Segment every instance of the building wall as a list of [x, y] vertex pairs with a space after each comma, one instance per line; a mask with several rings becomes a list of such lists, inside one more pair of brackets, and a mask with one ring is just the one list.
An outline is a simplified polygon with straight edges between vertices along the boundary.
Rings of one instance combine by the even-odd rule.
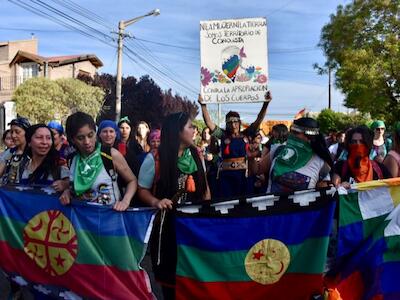
[[19, 50], [20, 50], [34, 54], [37, 54], [38, 50], [38, 39], [33, 39], [29, 40], [13, 41], [5, 42], [2, 46], [0, 41], [0, 77], [9, 76], [15, 76], [15, 73], [13, 73], [9, 66], [9, 64]]
[[61, 78], [76, 78], [79, 73], [79, 69], [80, 70], [90, 73], [92, 77], [96, 72], [96, 68], [94, 67], [90, 61], [82, 61], [84, 62], [79, 62], [72, 64], [65, 65], [58, 67], [49, 67], [49, 78], [53, 80]]
[[13, 41], [9, 42], [9, 49], [8, 58], [10, 62], [13, 59], [17, 52], [21, 50], [27, 52], [38, 55], [38, 40], [36, 39], [32, 39], [30, 40]]

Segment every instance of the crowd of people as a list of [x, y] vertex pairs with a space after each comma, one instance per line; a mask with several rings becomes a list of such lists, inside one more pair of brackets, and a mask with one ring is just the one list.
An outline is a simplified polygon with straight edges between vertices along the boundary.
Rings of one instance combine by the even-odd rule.
[[[161, 128], [153, 128], [141, 120], [133, 124], [126, 116], [117, 121], [103, 120], [97, 127], [92, 117], [82, 112], [76, 112], [67, 118], [65, 128], [57, 121], [52, 121], [47, 124], [31, 124], [26, 118], [18, 117], [9, 123], [10, 129], [5, 132], [2, 139], [6, 149], [0, 156], [0, 177], [3, 185], [26, 185], [51, 187], [60, 194], [60, 200], [63, 205], [70, 205], [72, 198], [111, 206], [117, 211], [124, 211], [130, 206], [148, 206], [171, 212], [175, 204], [191, 203], [236, 197], [245, 197], [262, 193], [284, 193], [332, 185], [350, 188], [353, 183], [399, 176], [400, 170], [400, 123], [395, 124], [391, 139], [386, 138], [384, 121], [374, 121], [370, 127], [362, 126], [351, 128], [326, 138], [320, 131], [317, 121], [306, 116], [293, 121], [290, 129], [283, 124], [274, 125], [267, 139], [260, 129], [260, 125], [264, 118], [272, 98], [269, 92], [265, 94], [265, 101], [255, 121], [243, 130], [239, 112], [230, 111], [226, 116], [226, 128], [219, 128], [211, 118], [206, 105], [199, 95], [199, 102], [206, 127], [199, 134], [189, 115], [183, 111], [166, 116]], [[150, 245], [156, 279], [161, 283], [164, 299], [174, 299], [176, 249], [173, 213], [163, 213], [155, 224]], [[163, 234], [159, 237], [161, 225]]]

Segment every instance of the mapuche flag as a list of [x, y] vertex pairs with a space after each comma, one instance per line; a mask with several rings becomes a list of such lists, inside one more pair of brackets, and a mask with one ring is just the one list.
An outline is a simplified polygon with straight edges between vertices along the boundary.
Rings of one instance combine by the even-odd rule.
[[349, 300], [374, 299], [400, 299], [400, 204], [400, 177], [386, 180], [373, 181], [355, 184], [352, 190], [339, 192], [339, 220], [338, 247], [336, 264], [326, 277], [327, 286], [337, 289], [342, 299]]
[[116, 212], [110, 207], [89, 204], [77, 201], [68, 206], [61, 205], [57, 195], [31, 189], [20, 191], [13, 189], [0, 188], [0, 266], [13, 280], [22, 285], [27, 285], [36, 292], [40, 292], [52, 297], [68, 299], [72, 298], [111, 299], [154, 299], [146, 272], [139, 266], [145, 253], [154, 213], [152, 209], [134, 209], [124, 212]]
[[299, 191], [292, 195], [280, 196], [269, 195], [243, 200], [235, 200], [203, 206], [195, 205], [178, 207], [176, 223], [178, 259], [176, 273], [176, 291], [177, 299], [286, 299], [309, 299], [314, 295], [321, 295], [323, 291], [323, 276], [335, 202], [332, 195], [334, 191]]

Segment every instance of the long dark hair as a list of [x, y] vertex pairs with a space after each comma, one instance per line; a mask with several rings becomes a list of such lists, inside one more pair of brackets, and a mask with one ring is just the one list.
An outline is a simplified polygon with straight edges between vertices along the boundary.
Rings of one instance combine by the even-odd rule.
[[69, 144], [73, 144], [73, 139], [76, 135], [78, 133], [79, 129], [85, 126], [86, 125], [88, 125], [90, 129], [94, 130], [96, 133], [96, 126], [94, 121], [92, 117], [84, 112], [79, 112], [79, 111], [69, 116], [66, 121], [66, 133]]
[[368, 150], [369, 151], [370, 151], [373, 145], [373, 133], [367, 126], [363, 125], [359, 126], [349, 130], [346, 134], [345, 141], [345, 147], [349, 152], [349, 150], [353, 135], [356, 133], [362, 134], [361, 135], [363, 139], [363, 143], [367, 146]]
[[[49, 130], [52, 140], [52, 144], [48, 153], [42, 162], [35, 170], [30, 176], [28, 181], [32, 184], [39, 184], [47, 180], [48, 176], [51, 175], [55, 181], [56, 180], [60, 179], [59, 153], [55, 148], [54, 143], [54, 137], [52, 132], [50, 128], [45, 124], [37, 124], [33, 125], [27, 129], [26, 136], [27, 146], [31, 142], [33, 136], [37, 130], [41, 128], [45, 128]], [[30, 145], [25, 148], [25, 157], [32, 157], [32, 150]]]
[[[179, 174], [177, 166], [179, 146], [180, 146], [180, 134], [184, 128], [189, 119], [189, 114], [182, 112], [180, 113], [175, 113], [167, 116], [163, 124], [161, 132], [161, 142], [158, 149], [159, 153], [160, 171], [160, 179], [157, 184], [157, 196], [160, 198], [171, 198], [178, 192], [178, 174]], [[190, 146], [191, 153], [197, 165], [197, 171], [193, 175], [196, 185], [196, 190], [195, 194], [196, 198], [203, 201], [206, 189], [206, 182], [202, 164], [197, 150], [194, 146]]]

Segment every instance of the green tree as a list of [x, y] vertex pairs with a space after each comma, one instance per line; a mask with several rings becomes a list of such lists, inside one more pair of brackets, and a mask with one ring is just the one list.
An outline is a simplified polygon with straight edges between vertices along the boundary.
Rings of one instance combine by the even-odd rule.
[[99, 88], [90, 86], [77, 79], [60, 79], [55, 81], [45, 78], [38, 77], [30, 79], [22, 83], [16, 90], [13, 95], [13, 99], [16, 104], [16, 110], [17, 114], [27, 117], [33, 123], [45, 123], [54, 118], [60, 118], [63, 120], [71, 113], [79, 110], [88, 113], [94, 117], [99, 113], [104, 97], [104, 92]]
[[17, 114], [28, 118], [34, 123], [45, 122], [53, 118], [56, 114], [60, 114], [62, 110], [63, 92], [59, 85], [54, 81], [44, 78], [32, 78], [22, 83], [15, 91], [13, 95], [13, 101], [15, 101]]
[[335, 78], [337, 87], [341, 89], [345, 95], [345, 106], [355, 108], [364, 113], [370, 113], [373, 118], [383, 118], [390, 122], [400, 117], [400, 43], [399, 39], [400, 25], [400, 0], [356, 0], [344, 7], [339, 5], [335, 14], [331, 15], [330, 22], [323, 27], [319, 45], [323, 50], [327, 58], [325, 68], [332, 68], [336, 70]]
[[339, 112], [335, 112], [329, 109], [324, 109], [318, 114], [317, 118], [320, 128], [321, 132], [326, 134], [330, 131], [343, 131], [350, 128], [361, 125], [367, 125], [371, 120], [368, 115], [363, 114], [359, 113], [355, 113], [347, 114]]
[[104, 100], [105, 92], [100, 88], [91, 86], [77, 79], [70, 78], [66, 79], [59, 79], [55, 81], [60, 87], [64, 94], [62, 105], [63, 109], [62, 117], [66, 117], [70, 114], [77, 111], [81, 111], [89, 114], [95, 119], [100, 112]]

